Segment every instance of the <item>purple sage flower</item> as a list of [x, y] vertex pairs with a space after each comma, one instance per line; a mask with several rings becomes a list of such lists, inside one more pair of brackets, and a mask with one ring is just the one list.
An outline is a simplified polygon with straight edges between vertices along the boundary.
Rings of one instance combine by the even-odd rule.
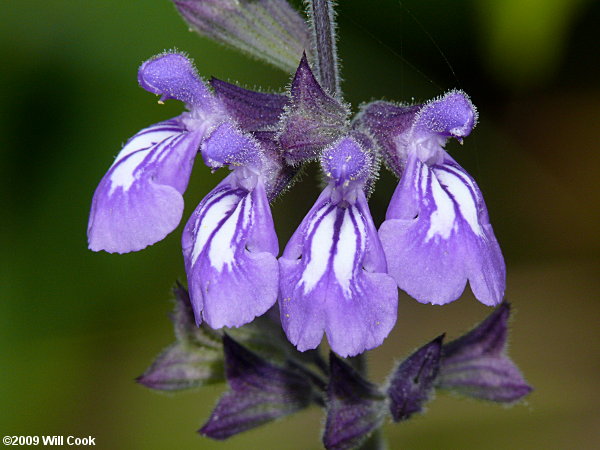
[[219, 126], [203, 143], [201, 151], [207, 166], [217, 168], [227, 164], [233, 171], [207, 195], [195, 210], [184, 229], [182, 244], [191, 300], [198, 325], [204, 319], [212, 328], [238, 327], [247, 323], [266, 312], [275, 302], [278, 294], [279, 270], [276, 258], [278, 251], [278, 242], [267, 197], [270, 175], [277, 172], [277, 162], [266, 157], [259, 142], [251, 136], [243, 133], [230, 124], [226, 123]]
[[441, 98], [417, 107], [401, 107], [381, 102], [368, 105], [360, 118], [376, 137], [388, 164], [401, 178], [387, 210], [386, 219], [380, 228], [379, 233], [387, 259], [389, 271], [401, 288], [422, 303], [443, 304], [453, 301], [461, 295], [468, 280], [477, 299], [487, 305], [497, 305], [502, 301], [505, 289], [505, 264], [491, 225], [481, 191], [473, 179], [443, 148], [448, 138], [453, 137], [460, 141], [470, 133], [476, 122], [477, 115], [474, 107], [466, 95], [459, 91], [452, 91]]
[[161, 100], [174, 99], [184, 102], [189, 110], [176, 117], [141, 130], [127, 142], [98, 186], [94, 194], [88, 227], [89, 248], [95, 251], [104, 250], [111, 253], [124, 253], [140, 250], [159, 241], [176, 228], [181, 219], [183, 211], [183, 194], [187, 186], [197, 150], [207, 131], [225, 117], [222, 109], [196, 74], [193, 64], [184, 55], [177, 53], [165, 53], [148, 60], [140, 67], [138, 76], [139, 84], [148, 91], [161, 96]]
[[301, 351], [317, 348], [325, 331], [332, 350], [343, 357], [355, 355], [380, 345], [395, 324], [397, 311], [397, 286], [387, 272], [385, 257], [368, 207], [364, 189], [370, 176], [373, 162], [370, 154], [361, 146], [359, 137], [347, 136], [324, 151], [321, 157], [322, 168], [329, 182], [288, 243], [280, 260], [281, 277], [279, 302], [283, 327], [289, 339]]

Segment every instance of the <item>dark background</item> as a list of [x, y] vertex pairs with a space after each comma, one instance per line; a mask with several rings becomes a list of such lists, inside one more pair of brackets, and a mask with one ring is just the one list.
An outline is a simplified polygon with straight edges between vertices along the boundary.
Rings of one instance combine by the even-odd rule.
[[[165, 396], [138, 386], [133, 380], [173, 338], [167, 315], [171, 308], [170, 286], [184, 275], [180, 246], [181, 228], [145, 251], [121, 256], [88, 252], [85, 233], [91, 197], [97, 184], [125, 140], [141, 128], [179, 113], [182, 106], [174, 102], [158, 107], [155, 97], [136, 86], [137, 65], [152, 55], [173, 47], [190, 52], [201, 74], [280, 91], [288, 81], [288, 75], [188, 32], [168, 0], [19, 0], [0, 3], [0, 137], [1, 220], [0, 225], [0, 435], [71, 435], [96, 437], [97, 448], [157, 449], [172, 448], [261, 448], [294, 449], [319, 448], [318, 436], [323, 421], [317, 408], [219, 444], [196, 435], [224, 386]], [[391, 449], [543, 448], [576, 449], [600, 447], [598, 315], [600, 308], [599, 166], [600, 92], [598, 63], [600, 3], [583, 0], [426, 0], [343, 0], [339, 8], [340, 44], [345, 97], [355, 107], [362, 102], [382, 97], [399, 101], [424, 100], [458, 86], [468, 92], [479, 109], [480, 123], [462, 147], [451, 142], [447, 149], [478, 179], [509, 269], [507, 296], [514, 306], [510, 352], [536, 390], [525, 403], [509, 408], [442, 395], [429, 405], [428, 414], [403, 424], [385, 426]], [[452, 339], [490, 312], [467, 292], [462, 299], [444, 307], [421, 305], [402, 293], [397, 326], [384, 345], [370, 354], [372, 379], [382, 381], [395, 360], [445, 330]], [[318, 193], [316, 172], [309, 175], [273, 207], [282, 247]], [[188, 214], [219, 179], [198, 162], [186, 198]], [[396, 182], [391, 175], [383, 174], [370, 204], [379, 225]]]

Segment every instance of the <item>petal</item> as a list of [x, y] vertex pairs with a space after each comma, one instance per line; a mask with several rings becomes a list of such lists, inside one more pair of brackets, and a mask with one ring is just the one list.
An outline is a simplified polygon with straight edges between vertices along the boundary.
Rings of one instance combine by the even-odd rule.
[[254, 134], [246, 133], [240, 130], [236, 124], [229, 122], [223, 122], [212, 130], [209, 136], [205, 138], [201, 146], [201, 152], [206, 165], [215, 169], [226, 165], [237, 174], [238, 185], [248, 190], [252, 190], [256, 185], [258, 177], [261, 177], [269, 199], [274, 199], [290, 182], [296, 171], [283, 163], [279, 148], [273, 140], [261, 133], [259, 138]]
[[423, 163], [415, 156], [410, 157], [406, 171], [390, 203], [385, 221], [380, 228], [379, 233], [386, 255], [390, 273], [402, 289], [422, 303], [444, 304], [453, 301], [460, 296], [468, 279], [476, 297], [484, 304], [493, 305], [501, 303], [505, 287], [505, 266], [501, 252], [488, 219], [487, 212], [481, 193], [473, 179], [446, 153], [441, 164], [430, 167]]
[[280, 261], [281, 275], [280, 309], [283, 326], [289, 339], [301, 351], [316, 348], [326, 332], [332, 350], [341, 356], [352, 356], [380, 345], [395, 324], [397, 309], [397, 290], [393, 279], [385, 273], [368, 271], [373, 268], [386, 269], [380, 265], [384, 255], [376, 255], [379, 244], [372, 243], [378, 241], [369, 211], [358, 205], [343, 208], [326, 201], [329, 191], [329, 187], [324, 192], [290, 241]]
[[278, 250], [277, 239], [263, 183], [259, 180], [255, 189], [250, 192], [237, 186], [235, 182], [236, 173], [232, 173], [217, 186], [197, 207], [185, 228], [182, 241], [191, 299], [197, 323], [204, 319], [213, 328], [236, 327], [246, 324], [269, 309], [277, 299], [279, 272], [276, 257]]
[[387, 264], [385, 254], [375, 226], [371, 217], [371, 214], [366, 199], [364, 195], [359, 195], [357, 199], [356, 205], [362, 216], [368, 218], [365, 221], [365, 226], [367, 235], [365, 256], [362, 264], [364, 269], [368, 272], [377, 273], [387, 273]]
[[162, 96], [160, 100], [176, 99], [188, 104], [199, 106], [207, 106], [211, 101], [212, 96], [203, 82], [198, 76], [192, 62], [183, 54], [167, 52], [156, 56], [143, 63], [138, 72], [138, 81], [141, 87], [152, 93]]
[[454, 90], [449, 92], [440, 98], [431, 101], [425, 104], [419, 113], [414, 128], [415, 135], [432, 135], [436, 134], [445, 137], [454, 137], [458, 139], [468, 136], [476, 124], [477, 120], [477, 111], [468, 96], [462, 91]]
[[187, 132], [179, 120], [175, 118], [149, 127], [141, 131], [128, 141], [95, 191], [88, 226], [89, 248], [93, 250], [122, 253], [140, 250], [161, 240], [179, 224], [183, 210], [182, 194], [186, 188], [201, 136], [199, 132]]
[[321, 165], [325, 174], [337, 185], [348, 187], [351, 184], [359, 184], [364, 185], [371, 174], [373, 162], [370, 154], [362, 148], [358, 141], [351, 137], [346, 136], [330, 147], [324, 150], [321, 156]]
[[470, 134], [477, 121], [477, 112], [467, 95], [463, 91], [453, 90], [438, 98], [421, 105], [409, 106], [400, 106], [389, 102], [377, 101], [363, 106], [354, 123], [355, 128], [368, 130], [379, 146], [381, 154], [387, 165], [396, 175], [400, 176], [408, 163], [409, 155], [412, 149], [418, 148], [423, 160], [434, 159], [438, 162], [436, 157], [440, 154], [440, 149], [448, 138], [453, 137], [460, 140]]
[[253, 168], [261, 168], [261, 155], [262, 151], [258, 142], [249, 135], [242, 133], [231, 122], [225, 122], [215, 128], [202, 144], [201, 151], [206, 165], [214, 169], [229, 165], [233, 166], [233, 168], [242, 166]]

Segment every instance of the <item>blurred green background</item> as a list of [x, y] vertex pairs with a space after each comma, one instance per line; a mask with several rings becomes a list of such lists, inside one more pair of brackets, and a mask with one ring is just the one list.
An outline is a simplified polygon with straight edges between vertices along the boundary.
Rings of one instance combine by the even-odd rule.
[[[224, 386], [173, 395], [156, 394], [133, 381], [173, 338], [169, 321], [171, 285], [184, 274], [179, 242], [181, 227], [166, 239], [142, 252], [120, 256], [88, 252], [85, 235], [90, 201], [96, 185], [125, 140], [141, 128], [181, 112], [179, 103], [157, 106], [155, 97], [137, 87], [136, 69], [144, 59], [173, 46], [193, 55], [202, 74], [281, 91], [289, 76], [190, 33], [168, 0], [5, 0], [0, 3], [0, 100], [0, 168], [2, 212], [0, 240], [0, 435], [94, 435], [98, 448], [155, 449], [317, 449], [323, 420], [316, 408], [220, 444], [196, 435]], [[469, 93], [480, 112], [480, 124], [462, 147], [452, 142], [448, 148], [479, 182], [508, 265], [508, 299], [514, 304], [510, 353], [536, 390], [525, 403], [509, 408], [439, 394], [425, 415], [403, 424], [385, 426], [391, 449], [600, 449], [599, 369], [600, 255], [599, 211], [600, 123], [600, 91], [598, 58], [600, 3], [584, 0], [404, 0], [342, 0], [339, 8], [340, 44], [346, 98], [355, 106], [370, 99], [423, 100], [458, 86]], [[461, 300], [444, 307], [422, 306], [402, 293], [397, 326], [383, 346], [370, 354], [372, 378], [381, 382], [395, 360], [444, 331], [454, 338], [490, 312], [467, 292]], [[317, 195], [316, 173], [310, 172], [300, 184], [273, 207], [282, 246]], [[198, 163], [186, 197], [188, 213], [220, 178]], [[396, 182], [391, 175], [384, 174], [371, 203], [376, 222], [380, 223]]]

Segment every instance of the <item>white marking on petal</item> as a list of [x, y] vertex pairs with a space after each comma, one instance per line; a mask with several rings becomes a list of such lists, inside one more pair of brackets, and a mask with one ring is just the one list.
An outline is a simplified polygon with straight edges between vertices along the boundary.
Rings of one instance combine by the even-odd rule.
[[[362, 216], [360, 214], [352, 214], [351, 207], [347, 208], [344, 214], [333, 262], [334, 274], [344, 293], [347, 298], [351, 297], [350, 283], [354, 276], [354, 270], [357, 264], [357, 259], [361, 258], [365, 251], [366, 235], [366, 231]], [[356, 221], [356, 226], [352, 219], [353, 215]]]
[[454, 166], [449, 164], [445, 164], [439, 169], [436, 171], [444, 170], [442, 171], [450, 172], [455, 175], [462, 180], [464, 184], [468, 186], [473, 194], [477, 197], [479, 190], [475, 185], [473, 181], [465, 172]]
[[468, 187], [467, 182], [471, 186], [470, 180], [466, 181], [462, 176], [443, 170], [435, 170], [436, 175], [441, 184], [445, 186], [447, 190], [452, 196], [457, 204], [461, 215], [469, 225], [472, 231], [477, 235], [485, 235], [479, 223], [476, 199], [473, 195], [473, 191]]
[[[210, 236], [220, 223], [240, 202], [240, 197], [235, 194], [224, 195], [224, 196], [215, 202], [208, 201], [204, 207], [198, 213], [198, 217], [202, 217], [201, 222], [197, 224], [196, 236], [191, 257], [192, 265], [196, 260], [204, 248]], [[217, 196], [221, 194], [218, 192]]]
[[[251, 219], [252, 201], [251, 195], [248, 195], [240, 201], [231, 215], [226, 220], [214, 235], [209, 245], [208, 257], [212, 267], [221, 272], [226, 264], [230, 268], [235, 258], [235, 253], [239, 244], [235, 242], [237, 237], [239, 237], [239, 232], [248, 227]], [[241, 215], [242, 223], [238, 223]]]
[[[312, 230], [316, 226], [310, 245], [310, 259], [303, 272], [300, 283], [304, 283], [304, 293], [307, 294], [314, 288], [326, 272], [331, 254], [333, 243], [334, 227], [337, 208], [333, 208], [326, 214], [320, 214], [324, 218], [316, 225], [308, 228]], [[318, 221], [314, 220], [315, 224]]]
[[148, 154], [148, 151], [141, 150], [130, 155], [116, 166], [110, 175], [109, 178], [111, 185], [108, 195], [111, 196], [116, 189], [120, 187], [126, 192], [131, 186], [137, 178], [134, 173], [138, 167], [142, 164], [145, 158]]
[[423, 201], [426, 206], [429, 202], [428, 198], [426, 195], [428, 182], [431, 175], [428, 167], [424, 164], [420, 164], [420, 170], [419, 177], [415, 177], [416, 179], [415, 184], [417, 184], [420, 178], [420, 185]]
[[448, 239], [454, 227], [456, 215], [455, 214], [454, 203], [451, 197], [441, 186], [436, 176], [430, 176], [431, 184], [431, 188], [430, 193], [436, 208], [431, 214], [429, 221], [429, 228], [424, 241], [427, 242], [436, 236], [439, 236], [444, 239]]
[[311, 237], [310, 236], [315, 226], [323, 216], [328, 210], [330, 207], [330, 203], [326, 203], [320, 207], [322, 208], [317, 211], [308, 225], [305, 235], [305, 238]]
[[159, 162], [173, 149], [173, 145], [186, 136], [182, 131], [173, 131], [173, 127], [164, 126], [156, 127], [156, 130], [149, 128], [140, 132], [130, 140], [120, 152], [112, 166], [114, 169], [109, 177], [111, 185], [108, 195], [112, 195], [119, 186], [125, 191], [129, 190], [133, 183], [139, 178], [139, 174], [135, 171], [141, 166], [148, 166], [151, 164]]
[[149, 149], [158, 143], [163, 141], [168, 138], [183, 132], [183, 130], [177, 131], [173, 131], [173, 126], [164, 125], [162, 126], [150, 127], [141, 131], [131, 138], [129, 142], [124, 146], [116, 158], [113, 166], [118, 162], [126, 157], [130, 154], [140, 150]]

